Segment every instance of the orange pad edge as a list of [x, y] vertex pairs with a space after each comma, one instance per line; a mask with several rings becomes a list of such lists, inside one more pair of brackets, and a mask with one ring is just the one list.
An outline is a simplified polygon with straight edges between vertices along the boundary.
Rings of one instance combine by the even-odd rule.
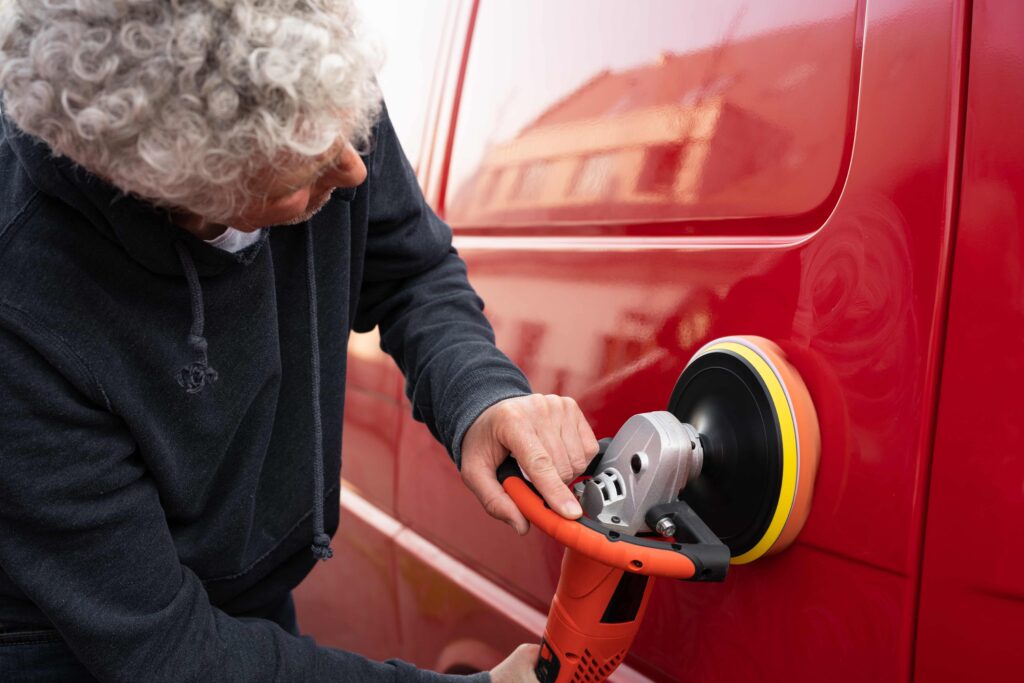
[[819, 424], [815, 407], [805, 383], [780, 347], [770, 340], [755, 336], [744, 336], [766, 355], [778, 371], [779, 378], [787, 390], [793, 409], [799, 446], [799, 471], [792, 509], [779, 536], [765, 555], [773, 555], [791, 545], [803, 527], [810, 512], [812, 492], [820, 459], [821, 443]]

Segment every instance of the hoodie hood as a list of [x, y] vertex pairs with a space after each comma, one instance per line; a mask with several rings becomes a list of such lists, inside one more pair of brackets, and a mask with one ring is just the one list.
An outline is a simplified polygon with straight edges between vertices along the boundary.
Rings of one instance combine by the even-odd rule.
[[236, 253], [231, 253], [210, 245], [172, 223], [169, 212], [125, 193], [87, 171], [67, 157], [56, 156], [44, 142], [20, 130], [4, 115], [0, 119], [4, 134], [16, 157], [34, 185], [42, 192], [70, 205], [81, 213], [105, 236], [121, 245], [131, 258], [148, 270], [157, 274], [185, 277], [176, 244], [185, 244], [200, 277], [215, 275], [232, 266], [245, 266], [252, 262], [266, 243], [268, 231], [264, 230], [256, 243]]

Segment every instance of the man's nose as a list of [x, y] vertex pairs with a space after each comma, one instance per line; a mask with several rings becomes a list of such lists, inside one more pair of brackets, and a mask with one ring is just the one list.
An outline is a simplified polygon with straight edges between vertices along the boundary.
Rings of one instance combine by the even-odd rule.
[[362, 159], [350, 143], [345, 143], [337, 161], [322, 178], [322, 183], [331, 187], [354, 187], [363, 183], [367, 175], [367, 170]]

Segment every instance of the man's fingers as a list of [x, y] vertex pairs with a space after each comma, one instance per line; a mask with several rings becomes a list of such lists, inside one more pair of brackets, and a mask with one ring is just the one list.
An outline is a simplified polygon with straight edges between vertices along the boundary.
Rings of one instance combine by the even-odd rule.
[[529, 524], [514, 502], [498, 482], [494, 472], [481, 462], [483, 466], [472, 464], [468, 464], [463, 467], [462, 475], [464, 483], [478, 499], [488, 514], [495, 518], [507, 523], [515, 529], [518, 534], [523, 535], [529, 531]]
[[564, 407], [561, 397], [555, 396], [544, 396], [540, 399], [545, 403], [544, 412], [546, 419], [535, 425], [534, 429], [545, 450], [550, 457], [561, 480], [567, 483], [575, 479], [573, 453], [569, 450], [570, 444], [565, 441], [563, 434], [563, 427], [566, 417], [564, 413]]
[[582, 515], [582, 509], [571, 492], [561, 478], [552, 459], [535, 433], [531, 431], [522, 430], [516, 432], [507, 445], [537, 490], [552, 509], [567, 518], [574, 519]]
[[587, 450], [580, 431], [577, 416], [583, 416], [574, 399], [558, 397], [563, 403], [565, 414], [560, 423], [561, 438], [565, 446], [572, 469], [572, 476], [570, 480], [574, 479], [584, 472], [588, 465], [591, 455]]
[[578, 411], [577, 426], [578, 434], [584, 449], [587, 465], [591, 462], [598, 452], [600, 447], [593, 430], [581, 411]]

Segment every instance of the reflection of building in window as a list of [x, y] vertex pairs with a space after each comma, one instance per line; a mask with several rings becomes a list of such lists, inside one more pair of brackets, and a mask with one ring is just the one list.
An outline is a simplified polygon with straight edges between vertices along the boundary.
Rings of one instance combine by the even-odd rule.
[[545, 161], [534, 161], [521, 166], [517, 180], [510, 194], [509, 199], [518, 200], [537, 198], [544, 192], [545, 181], [549, 177], [550, 163]]
[[569, 191], [570, 196], [584, 198], [599, 198], [609, 194], [615, 180], [616, 160], [616, 153], [601, 153], [587, 156], [583, 158], [571, 183]]
[[683, 152], [683, 144], [650, 146], [645, 152], [642, 170], [637, 180], [636, 191], [642, 193], [666, 194], [671, 192], [675, 184]]
[[[491, 224], [569, 220], [653, 220], [788, 214], [814, 207], [833, 187], [835, 176], [820, 170], [838, 168], [847, 98], [848, 59], [837, 57], [835, 46], [848, 40], [849, 23], [839, 21], [764, 34], [683, 53], [666, 51], [647, 63], [619, 70], [597, 68], [586, 81], [568, 88], [512, 137], [500, 137], [477, 162], [476, 151], [460, 147], [458, 127], [452, 165], [452, 187], [446, 215], [455, 224]], [[478, 106], [465, 112], [478, 125], [493, 114]], [[459, 165], [472, 154], [473, 166]], [[467, 79], [485, 77], [474, 72]]]
[[486, 174], [483, 188], [479, 195], [479, 204], [485, 206], [493, 201], [496, 197], [499, 186], [502, 179], [505, 174], [503, 168], [497, 168]]
[[455, 199], [451, 208], [455, 218], [468, 213], [498, 217], [514, 212], [541, 210], [551, 217], [589, 207], [626, 211], [631, 218], [681, 205], [697, 203], [752, 175], [761, 173], [776, 163], [787, 145], [788, 136], [744, 110], [727, 103], [719, 95], [690, 106], [679, 105], [647, 107], [619, 113], [610, 118], [586, 120], [582, 122], [542, 124], [550, 112], [511, 141], [490, 149], [476, 177]]
[[[667, 97], [661, 80], [678, 73], [685, 56], [671, 56], [625, 73], [603, 72], [551, 107], [511, 140], [490, 148], [474, 178], [458, 192], [450, 208], [453, 219], [488, 216], [500, 219], [537, 210], [552, 218], [577, 215], [588, 207], [621, 214], [630, 217], [656, 217], [679, 206], [699, 203], [753, 175], [761, 174], [776, 165], [793, 138], [774, 125], [729, 102], [719, 93], [720, 87], [689, 87], [683, 96]], [[501, 185], [503, 175], [511, 186], [506, 192]]]

